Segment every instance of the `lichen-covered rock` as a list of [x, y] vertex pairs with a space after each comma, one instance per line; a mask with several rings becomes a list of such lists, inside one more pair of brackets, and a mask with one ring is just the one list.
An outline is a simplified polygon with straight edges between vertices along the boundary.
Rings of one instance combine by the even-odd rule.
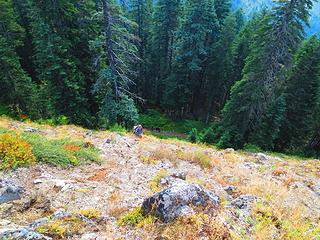
[[25, 240], [51, 240], [53, 239], [37, 232], [33, 231], [32, 229], [26, 228], [18, 228], [20, 229], [6, 230], [0, 232], [0, 239], [4, 239]]
[[178, 178], [168, 177], [169, 178], [164, 178], [162, 182], [167, 188], [160, 192], [155, 194], [149, 198], [144, 201], [142, 206], [145, 213], [148, 214], [153, 214], [159, 217], [162, 221], [167, 222], [174, 220], [176, 218], [193, 212], [191, 207], [205, 207], [209, 209], [213, 208], [219, 205], [220, 200], [218, 196], [211, 192], [206, 190], [202, 187], [196, 184], [192, 184], [188, 182]]
[[38, 219], [32, 222], [29, 226], [30, 228], [34, 229], [40, 226], [41, 226], [45, 225], [49, 223], [49, 221], [53, 220], [64, 219], [72, 216], [72, 214], [63, 209], [60, 209], [56, 211], [48, 217]]
[[257, 201], [258, 199], [259, 198], [253, 195], [249, 195], [249, 194], [247, 195], [242, 195], [232, 201], [231, 204], [239, 209], [246, 209], [251, 207], [253, 203]]
[[25, 191], [24, 188], [13, 183], [5, 180], [0, 179], [0, 204], [1, 204], [16, 200], [21, 199], [22, 196]]

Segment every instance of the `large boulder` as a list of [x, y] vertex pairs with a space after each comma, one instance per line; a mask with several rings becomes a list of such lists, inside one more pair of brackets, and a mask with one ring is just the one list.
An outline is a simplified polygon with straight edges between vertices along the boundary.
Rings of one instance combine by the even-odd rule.
[[24, 188], [13, 183], [5, 180], [0, 179], [0, 204], [1, 204], [16, 200], [21, 199], [21, 198], [25, 191]]
[[191, 214], [193, 213], [193, 207], [201, 207], [205, 208], [209, 210], [219, 205], [220, 200], [218, 196], [211, 192], [206, 190], [202, 187], [196, 184], [192, 184], [184, 180], [177, 178], [172, 177], [168, 177], [161, 181], [162, 185], [166, 186], [166, 189], [160, 192], [155, 194], [149, 198], [144, 201], [142, 207], [145, 214], [152, 214], [158, 216], [161, 220], [165, 222], [169, 222], [180, 216]]

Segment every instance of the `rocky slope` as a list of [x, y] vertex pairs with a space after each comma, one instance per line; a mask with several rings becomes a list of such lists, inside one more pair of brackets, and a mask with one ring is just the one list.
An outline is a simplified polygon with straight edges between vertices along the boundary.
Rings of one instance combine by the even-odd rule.
[[[11, 171], [0, 171], [0, 236], [12, 237], [25, 236], [19, 239], [161, 239], [320, 239], [320, 160], [299, 160], [269, 156], [262, 154], [237, 152], [232, 149], [221, 151], [210, 147], [172, 140], [160, 140], [151, 136], [145, 136], [140, 140], [129, 134], [124, 135], [103, 131], [91, 131], [74, 126], [53, 127], [12, 121], [7, 119], [0, 119], [0, 127], [14, 129], [23, 131], [31, 127], [49, 138], [67, 137], [84, 140], [93, 144], [101, 150], [102, 163], [63, 168], [40, 164]], [[178, 204], [183, 200], [187, 207], [182, 217], [165, 223], [156, 217], [150, 218], [133, 213], [148, 198], [163, 190], [164, 194], [181, 193]], [[218, 201], [213, 208], [204, 207], [184, 197], [204, 191]], [[14, 198], [1, 201], [10, 191], [18, 193]], [[163, 205], [167, 205], [167, 198], [163, 197]], [[170, 183], [174, 190], [168, 191]], [[20, 191], [12, 190], [16, 185]]]

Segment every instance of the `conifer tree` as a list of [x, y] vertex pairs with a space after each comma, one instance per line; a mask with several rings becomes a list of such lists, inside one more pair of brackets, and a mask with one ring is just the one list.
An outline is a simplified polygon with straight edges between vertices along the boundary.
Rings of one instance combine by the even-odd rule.
[[[278, 0], [271, 13], [264, 17], [260, 24], [251, 52], [247, 59], [242, 80], [236, 83], [233, 88], [230, 99], [224, 109], [224, 115], [222, 123], [224, 132], [219, 143], [222, 146], [228, 146], [241, 147], [251, 139], [255, 139], [263, 131], [264, 119], [271, 119], [266, 117], [268, 113], [273, 112], [277, 114], [283, 111], [271, 111], [274, 105], [283, 90], [286, 69], [291, 66], [292, 54], [296, 49], [303, 37], [303, 23], [308, 23], [309, 12], [312, 7], [312, 0]], [[275, 133], [269, 133], [275, 141], [279, 128], [269, 129]], [[273, 119], [279, 119], [279, 116], [273, 116]], [[276, 127], [280, 127], [278, 123]]]
[[220, 26], [222, 26], [226, 17], [229, 15], [231, 6], [230, 0], [214, 0], [214, 6], [215, 10]]
[[32, 32], [35, 49], [34, 50], [34, 59], [39, 80], [43, 83], [43, 92], [47, 97], [42, 99], [48, 100], [41, 105], [47, 106], [46, 111], [48, 115], [65, 115], [69, 117], [72, 122], [81, 124], [85, 123], [88, 116], [88, 104], [85, 92], [85, 79], [83, 74], [78, 70], [77, 65], [78, 60], [73, 53], [73, 45], [75, 38], [74, 34], [77, 30], [75, 1], [58, 0], [49, 2], [45, 5], [37, 1], [31, 1], [30, 16], [32, 23]]
[[97, 94], [101, 97], [100, 110], [101, 115], [106, 118], [109, 124], [118, 123], [122, 124], [128, 127], [136, 122], [138, 115], [132, 97], [133, 95], [130, 91], [130, 86], [135, 83], [131, 80], [134, 72], [132, 67], [137, 59], [137, 49], [133, 43], [135, 36], [129, 31], [136, 25], [124, 16], [120, 7], [113, 0], [102, 0], [102, 12], [104, 28], [103, 29], [103, 35], [98, 39], [98, 43], [102, 47], [103, 61], [99, 78], [95, 84], [94, 89]]
[[139, 60], [136, 67], [137, 68], [136, 87], [136, 91], [138, 95], [147, 97], [146, 89], [150, 88], [150, 80], [148, 76], [148, 68], [150, 64], [151, 42], [151, 37], [152, 15], [152, 0], [132, 0], [131, 2], [130, 13], [131, 17], [138, 25], [135, 34], [138, 38], [138, 54]]
[[4, 0], [0, 0], [0, 7], [0, 49], [0, 103], [7, 105], [13, 105], [19, 109], [17, 110], [22, 110], [24, 114], [30, 114], [32, 118], [37, 115], [35, 104], [36, 97], [35, 86], [30, 78], [22, 68], [19, 59], [19, 57], [16, 52], [17, 48], [21, 46], [23, 42], [24, 29], [19, 25], [15, 16], [12, 1]]
[[213, 48], [213, 58], [210, 64], [210, 75], [207, 88], [207, 105], [208, 107], [206, 120], [208, 122], [210, 114], [211, 114], [213, 110], [216, 114], [220, 111], [226, 100], [232, 84], [233, 62], [232, 47], [238, 31], [237, 27], [237, 20], [235, 14], [231, 14], [226, 17], [223, 23], [223, 27], [220, 32], [218, 40], [214, 43]]
[[287, 82], [288, 87], [285, 92], [287, 109], [286, 112], [286, 120], [282, 127], [281, 142], [283, 144], [282, 148], [287, 148], [303, 150], [306, 149], [311, 139], [315, 133], [316, 121], [318, 120], [315, 115], [316, 111], [318, 96], [320, 88], [320, 42], [315, 35], [312, 38], [304, 42], [295, 57], [295, 62], [293, 68], [290, 72]]
[[175, 71], [169, 80], [167, 91], [167, 98], [173, 99], [174, 103], [173, 108], [178, 111], [180, 115], [187, 113], [198, 115], [200, 111], [204, 111], [202, 107], [205, 101], [202, 94], [208, 80], [208, 72], [209, 60], [211, 56], [213, 43], [219, 27], [218, 22], [213, 3], [211, 0], [203, 0], [199, 1], [191, 0], [186, 1], [185, 15], [178, 33], [178, 41], [176, 45], [177, 50], [176, 57]]
[[149, 92], [146, 88], [147, 94], [152, 102], [156, 102], [159, 106], [163, 100], [163, 96], [165, 89], [165, 79], [171, 74], [174, 57], [174, 51], [173, 47], [176, 41], [175, 33], [178, 27], [181, 10], [181, 0], [158, 0], [156, 4], [154, 11], [153, 18], [152, 39], [151, 46], [151, 64], [149, 68], [148, 75], [152, 82], [151, 86], [149, 86]]

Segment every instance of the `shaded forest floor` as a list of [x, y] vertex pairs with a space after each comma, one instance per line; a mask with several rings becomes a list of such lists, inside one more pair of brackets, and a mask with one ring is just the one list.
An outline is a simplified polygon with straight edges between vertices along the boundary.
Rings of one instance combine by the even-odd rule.
[[[122, 134], [104, 131], [91, 131], [71, 125], [55, 127], [30, 123], [23, 123], [0, 117], [0, 127], [22, 132], [33, 127], [42, 135], [50, 139], [70, 138], [74, 140], [81, 140], [92, 144], [101, 151], [101, 163], [92, 163], [66, 167], [57, 167], [39, 163], [31, 166], [0, 172], [0, 179], [6, 179], [24, 187], [28, 193], [26, 198], [8, 203], [0, 204], [0, 231], [25, 226], [40, 218], [47, 217], [60, 208], [72, 213], [81, 213], [92, 220], [87, 224], [78, 223], [72, 225], [57, 221], [41, 231], [57, 239], [209, 239], [320, 239], [320, 161], [292, 159], [270, 156], [260, 153], [237, 152], [232, 149], [220, 150], [204, 145], [198, 145], [176, 140], [164, 140], [148, 135], [139, 140], [130, 134]], [[167, 224], [153, 218], [147, 219], [134, 212], [142, 203], [144, 199], [161, 190], [158, 180], [165, 176], [183, 172], [187, 174], [187, 181], [198, 184], [219, 195], [221, 200], [221, 205], [212, 216], [200, 212], [193, 216]], [[232, 204], [236, 198], [243, 201], [240, 205]], [[30, 204], [25, 204], [28, 197]]]

